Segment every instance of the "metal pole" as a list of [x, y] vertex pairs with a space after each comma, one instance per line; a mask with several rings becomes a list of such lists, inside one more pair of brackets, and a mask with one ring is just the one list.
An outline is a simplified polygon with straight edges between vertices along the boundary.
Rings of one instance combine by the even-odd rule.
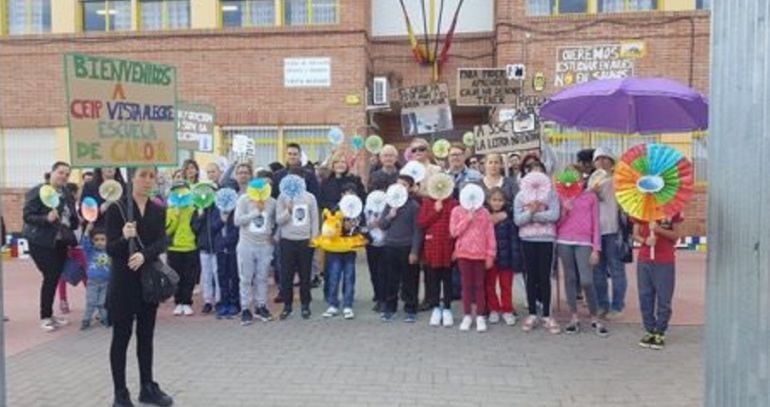
[[770, 191], [767, 176], [770, 172], [770, 55], [770, 3], [766, 0], [713, 1], [711, 41], [710, 132], [708, 146], [708, 235], [709, 251], [708, 255], [705, 366], [705, 405], [709, 407], [770, 406], [770, 214], [768, 210]]

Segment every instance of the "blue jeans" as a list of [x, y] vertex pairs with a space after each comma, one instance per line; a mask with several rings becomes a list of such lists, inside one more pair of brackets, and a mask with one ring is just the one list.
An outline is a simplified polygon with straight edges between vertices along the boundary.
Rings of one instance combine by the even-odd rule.
[[106, 295], [109, 283], [108, 281], [89, 279], [87, 283], [86, 292], [86, 307], [83, 320], [90, 322], [95, 311], [98, 311], [100, 320], [104, 324], [108, 324], [108, 313], [106, 307], [105, 308]]
[[329, 305], [334, 307], [339, 308], [339, 297], [338, 295], [340, 282], [342, 282], [343, 298], [343, 308], [352, 308], [354, 298], [356, 252], [338, 253], [333, 253], [327, 252], [326, 256], [326, 260], [328, 276], [327, 277], [329, 281], [327, 297]]
[[[597, 303], [599, 310], [621, 312], [625, 307], [625, 299], [627, 288], [627, 279], [625, 265], [621, 260], [617, 234], [609, 234], [601, 236], [601, 251], [600, 262], [594, 269], [593, 276], [595, 289], [597, 297]], [[612, 302], [610, 303], [609, 295], [608, 276], [612, 283]]]
[[649, 332], [665, 333], [672, 314], [672, 301], [675, 284], [675, 264], [666, 264], [646, 263], [642, 262], [637, 265], [637, 280], [639, 295], [639, 302], [644, 328]]

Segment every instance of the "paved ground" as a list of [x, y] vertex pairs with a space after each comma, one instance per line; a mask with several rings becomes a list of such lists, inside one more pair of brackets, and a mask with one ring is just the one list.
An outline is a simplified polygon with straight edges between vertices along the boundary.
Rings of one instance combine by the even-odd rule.
[[[238, 406], [400, 406], [671, 406], [697, 406], [702, 404], [702, 326], [674, 326], [669, 333], [669, 347], [661, 352], [640, 349], [636, 344], [641, 332], [637, 324], [613, 324], [611, 337], [604, 339], [585, 333], [575, 336], [551, 336], [540, 330], [527, 335], [518, 328], [496, 326], [484, 334], [428, 327], [425, 313], [414, 326], [399, 321], [383, 325], [369, 309], [371, 304], [364, 299], [356, 302], [357, 317], [355, 321], [322, 320], [323, 305], [316, 299], [313, 320], [303, 322], [298, 316], [288, 321], [240, 327], [236, 321], [219, 321], [201, 316], [185, 319], [170, 317], [168, 304], [163, 307], [156, 335], [156, 379], [175, 397], [177, 406], [225, 407]], [[108, 406], [112, 393], [108, 361], [110, 330], [99, 328], [80, 333], [75, 326], [47, 336], [20, 328], [35, 326], [37, 275], [19, 273], [21, 262], [6, 269], [6, 294], [28, 305], [21, 311], [18, 302], [10, 307], [12, 321], [5, 326], [9, 343], [17, 343], [7, 359], [9, 406]], [[135, 400], [138, 395], [136, 363], [132, 344], [129, 354], [128, 379]], [[359, 299], [370, 298], [365, 268], [359, 268]], [[77, 303], [71, 319], [78, 320], [82, 312]], [[691, 303], [702, 303], [702, 299], [684, 298]], [[80, 296], [82, 292], [75, 290], [69, 295]], [[18, 284], [31, 279], [35, 284]]]

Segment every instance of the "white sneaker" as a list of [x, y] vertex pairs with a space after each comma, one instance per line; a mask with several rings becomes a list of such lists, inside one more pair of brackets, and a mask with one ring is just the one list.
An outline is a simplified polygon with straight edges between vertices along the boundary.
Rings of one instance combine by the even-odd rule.
[[61, 327], [66, 326], [69, 324], [69, 320], [67, 320], [67, 319], [54, 316], [51, 318], [57, 326]]
[[437, 307], [433, 309], [429, 323], [430, 326], [440, 326], [442, 321], [442, 312], [440, 308]]
[[453, 320], [453, 316], [450, 309], [444, 309], [442, 313], [442, 322], [444, 327], [452, 327], [454, 322]]
[[321, 315], [325, 318], [330, 318], [338, 315], [340, 313], [339, 312], [338, 308], [331, 306]]
[[41, 321], [41, 327], [44, 331], [48, 332], [52, 332], [58, 328], [58, 326], [55, 321], [51, 318], [46, 318]]
[[478, 316], [476, 319], [476, 324], [477, 332], [484, 332], [487, 330], [487, 326], [485, 318], [482, 316]]
[[504, 313], [503, 312], [502, 317], [506, 325], [511, 326], [515, 326], [517, 322], [517, 319], [515, 315], [511, 313]]
[[473, 321], [471, 316], [467, 315], [465, 316], [464, 316], [460, 325], [460, 331], [469, 331]]
[[343, 311], [343, 318], [347, 320], [353, 319], [355, 316], [354, 312], [352, 308], [344, 308]]
[[187, 305], [183, 305], [182, 311], [184, 316], [191, 316], [195, 313], [191, 306]]
[[500, 315], [499, 313], [495, 311], [491, 311], [489, 315], [489, 323], [491, 324], [495, 324], [499, 323], [500, 319]]
[[177, 316], [181, 316], [183, 313], [183, 305], [179, 304], [177, 304], [173, 312], [173, 315]]

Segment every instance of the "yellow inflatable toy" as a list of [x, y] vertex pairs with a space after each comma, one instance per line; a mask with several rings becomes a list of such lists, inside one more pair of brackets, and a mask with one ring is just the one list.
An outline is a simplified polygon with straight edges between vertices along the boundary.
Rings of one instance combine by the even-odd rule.
[[313, 239], [311, 243], [311, 247], [316, 247], [328, 252], [339, 253], [349, 252], [365, 246], [367, 242], [366, 238], [360, 234], [355, 234], [351, 236], [342, 236], [344, 216], [340, 211], [333, 213], [325, 208], [323, 212], [324, 220], [321, 231], [321, 235]]

